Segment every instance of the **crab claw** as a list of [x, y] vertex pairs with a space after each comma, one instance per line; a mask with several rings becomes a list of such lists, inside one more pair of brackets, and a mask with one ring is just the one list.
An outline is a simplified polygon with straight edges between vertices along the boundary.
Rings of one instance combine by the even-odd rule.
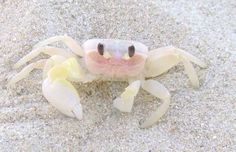
[[68, 70], [64, 67], [60, 65], [59, 65], [54, 67], [48, 72], [48, 76], [44, 81], [42, 87], [43, 94], [44, 96], [48, 101], [50, 103], [57, 109], [64, 114], [70, 117], [75, 117], [78, 119], [82, 119], [82, 107], [80, 103], [80, 98], [76, 90], [70, 82], [65, 79], [68, 75]]
[[64, 114], [70, 117], [75, 117], [78, 119], [82, 119], [82, 107], [80, 103], [80, 99], [76, 91], [70, 83], [65, 80], [61, 80], [53, 82], [51, 82], [47, 79], [45, 79], [42, 87], [44, 97], [57, 109]]

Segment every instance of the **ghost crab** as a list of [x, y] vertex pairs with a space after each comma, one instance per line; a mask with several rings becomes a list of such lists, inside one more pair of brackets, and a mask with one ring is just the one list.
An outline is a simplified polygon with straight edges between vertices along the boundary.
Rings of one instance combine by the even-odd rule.
[[[75, 40], [68, 36], [55, 36], [38, 43], [31, 52], [17, 62], [13, 67], [18, 68], [32, 59], [42, 53], [49, 55], [50, 59], [42, 59], [28, 65], [24, 68], [9, 81], [9, 86], [28, 76], [33, 69], [43, 69], [43, 78], [42, 91], [45, 98], [57, 109], [64, 114], [70, 117], [74, 117], [78, 119], [82, 119], [82, 107], [80, 103], [80, 98], [76, 90], [73, 86], [70, 81], [86, 83], [96, 80], [106, 80], [111, 81], [116, 80], [129, 82], [128, 86], [122, 94], [113, 101], [114, 107], [123, 112], [131, 112], [135, 96], [136, 96], [140, 88], [142, 88], [156, 97], [161, 99], [163, 103], [155, 112], [153, 112], [149, 118], [141, 124], [141, 128], [149, 127], [158, 121], [166, 112], [170, 103], [170, 93], [162, 84], [155, 80], [149, 79], [168, 71], [171, 68], [181, 62], [183, 63], [186, 73], [194, 87], [199, 87], [199, 81], [197, 75], [191, 62], [195, 63], [201, 67], [206, 67], [205, 63], [192, 55], [180, 49], [173, 47], [164, 47], [148, 51], [148, 47], [139, 42], [114, 39], [91, 39], [86, 41], [81, 47]], [[63, 42], [71, 51], [47, 45], [56, 42]]]

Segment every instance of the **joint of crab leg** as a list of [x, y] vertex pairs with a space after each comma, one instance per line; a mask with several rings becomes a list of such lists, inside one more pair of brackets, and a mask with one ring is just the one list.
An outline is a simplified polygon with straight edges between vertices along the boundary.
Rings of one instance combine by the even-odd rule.
[[197, 88], [198, 86], [199, 88], [199, 81], [195, 70], [192, 64], [192, 62], [204, 68], [206, 67], [206, 64], [202, 61], [189, 53], [177, 48], [173, 47], [165, 47], [154, 50], [151, 50], [149, 53], [149, 58], [147, 59], [146, 66], [146, 73], [145, 71], [146, 77], [152, 77], [157, 76], [163, 73], [168, 71], [171, 68], [175, 66], [179, 63], [182, 62], [185, 68], [186, 73], [188, 76], [193, 86]]
[[187, 74], [189, 78], [191, 83], [192, 83], [193, 87], [198, 88], [199, 86], [199, 80], [196, 72], [192, 64], [185, 58], [184, 57], [182, 61], [185, 68], [186, 74]]
[[59, 42], [60, 41], [64, 43], [70, 48], [72, 52], [82, 57], [83, 55], [84, 57], [84, 52], [83, 52], [81, 47], [80, 46], [75, 40], [70, 37], [66, 35], [62, 36], [56, 36], [52, 37], [40, 42], [33, 47], [35, 48], [47, 45], [55, 42]]
[[50, 80], [54, 80], [64, 78], [62, 79], [68, 78], [68, 79], [73, 81], [74, 80], [82, 80], [85, 76], [85, 74], [83, 70], [77, 62], [75, 58], [70, 58], [66, 60], [65, 61], [58, 65], [56, 65], [50, 69], [48, 73], [48, 77], [52, 79]]
[[63, 49], [54, 47], [46, 46], [44, 47], [42, 47], [34, 49], [28, 54], [19, 60], [13, 67], [13, 68], [17, 68], [21, 66], [37, 56], [41, 53], [43, 53], [51, 56], [55, 55], [59, 55], [67, 58], [73, 56], [73, 54]]
[[113, 103], [114, 107], [118, 109], [123, 112], [131, 112], [133, 104], [134, 99], [138, 92], [140, 87], [141, 83], [138, 79], [137, 81], [132, 82], [125, 90], [121, 95], [121, 96], [115, 99]]
[[46, 62], [46, 59], [43, 59], [38, 61], [34, 63], [32, 63], [30, 64], [25, 67], [10, 80], [7, 85], [8, 86], [12, 85], [25, 78], [29, 75], [29, 73], [35, 69], [43, 69], [44, 66]]
[[188, 60], [198, 65], [203, 68], [206, 68], [207, 67], [206, 63], [205, 63], [191, 54], [187, 52], [180, 49], [176, 48], [173, 47], [173, 50], [175, 50], [177, 54], [178, 54], [185, 58], [190, 59]]
[[157, 108], [157, 110], [151, 114], [151, 116], [139, 127], [144, 128], [145, 128], [149, 127], [155, 123], [165, 114], [169, 107], [170, 103], [170, 94], [169, 92], [163, 85], [156, 81], [152, 80], [147, 80], [142, 82], [142, 88], [148, 92], [156, 97], [161, 98], [163, 102], [161, 106]]
[[76, 79], [81, 79], [85, 77], [85, 73], [84, 71], [78, 63], [76, 59], [74, 58], [70, 58], [68, 59], [64, 62], [61, 64], [66, 67], [69, 72], [69, 79], [75, 80]]

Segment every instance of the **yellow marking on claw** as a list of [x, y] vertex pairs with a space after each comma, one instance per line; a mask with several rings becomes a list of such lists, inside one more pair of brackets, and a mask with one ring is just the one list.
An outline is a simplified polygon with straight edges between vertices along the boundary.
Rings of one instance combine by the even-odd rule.
[[52, 82], [56, 82], [62, 84], [66, 86], [72, 90], [76, 92], [76, 91], [70, 82], [65, 79], [68, 77], [69, 72], [67, 68], [63, 65], [57, 65], [53, 67], [48, 73], [48, 75], [50, 79]]
[[56, 65], [51, 69], [50, 70], [48, 73], [48, 75], [52, 81], [63, 79], [66, 79], [69, 73], [69, 71], [62, 65]]
[[65, 79], [70, 78], [82, 78], [80, 77], [84, 76], [84, 71], [83, 73], [82, 69], [77, 62], [75, 58], [70, 58], [68, 59], [62, 63], [58, 65], [56, 65], [50, 69], [48, 73], [48, 77], [49, 77], [51, 81], [55, 82], [59, 82], [67, 86], [71, 89], [76, 92], [76, 91], [72, 85]]
[[75, 78], [80, 78], [84, 76], [84, 73], [82, 69], [79, 65], [75, 58], [70, 58], [68, 59], [62, 63], [63, 67], [67, 69], [69, 72], [70, 77]]

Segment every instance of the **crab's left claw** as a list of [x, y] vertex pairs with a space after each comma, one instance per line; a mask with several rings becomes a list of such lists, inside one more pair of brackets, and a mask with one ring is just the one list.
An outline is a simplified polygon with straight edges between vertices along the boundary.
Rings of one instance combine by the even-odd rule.
[[48, 78], [44, 80], [42, 87], [43, 94], [46, 99], [57, 109], [64, 114], [70, 117], [75, 117], [78, 119], [82, 119], [82, 107], [80, 103], [80, 99], [78, 94], [74, 88], [69, 82], [65, 80], [62, 80], [50, 81]]
[[[62, 113], [70, 117], [75, 117], [78, 119], [82, 119], [82, 107], [80, 103], [80, 98], [76, 90], [72, 84], [68, 81], [67, 82], [68, 75], [71, 75], [71, 71], [69, 69], [68, 65], [64, 64], [60, 64], [62, 65], [57, 65], [52, 68], [48, 73], [48, 77], [44, 80], [42, 87], [43, 94], [48, 101], [49, 102]], [[69, 62], [73, 61], [73, 59], [70, 61], [70, 59], [66, 62]]]

